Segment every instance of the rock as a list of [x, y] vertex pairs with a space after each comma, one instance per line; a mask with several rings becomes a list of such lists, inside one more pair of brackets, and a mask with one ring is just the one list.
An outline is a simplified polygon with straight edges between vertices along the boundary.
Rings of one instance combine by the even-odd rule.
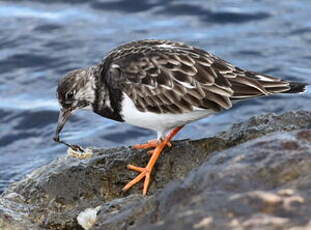
[[256, 139], [236, 147], [220, 152], [211, 154], [208, 161], [197, 169], [188, 174], [187, 178], [177, 183], [167, 185], [155, 199], [158, 206], [154, 209], [145, 214], [150, 217], [155, 216], [156, 220], [149, 219], [144, 217], [142, 222], [151, 224], [141, 229], [230, 229], [288, 229], [298, 226], [308, 225], [311, 218], [310, 196], [311, 182], [310, 172], [311, 168], [311, 141], [299, 137], [307, 134], [311, 137], [311, 129], [283, 133], [279, 132]]
[[96, 221], [91, 229], [103, 230], [140, 229], [150, 230], [157, 229], [296, 229], [308, 229], [311, 225], [311, 201], [309, 197], [311, 186], [311, 176], [309, 176], [311, 168], [311, 112], [290, 112], [280, 115], [268, 114], [254, 117], [243, 123], [233, 125], [231, 129], [214, 137], [195, 141], [184, 140], [174, 142], [174, 147], [165, 151], [157, 164], [148, 196], [142, 196], [140, 186], [136, 186], [127, 193], [122, 193], [121, 188], [137, 174], [126, 169], [126, 164], [131, 163], [141, 166], [146, 164], [149, 157], [145, 151], [135, 151], [127, 147], [108, 149], [94, 149], [94, 155], [89, 159], [80, 160], [65, 156], [59, 158], [47, 165], [36, 170], [19, 182], [12, 184], [0, 197], [0, 229], [83, 229], [76, 219], [83, 211], [100, 206], [98, 213], [92, 214]]

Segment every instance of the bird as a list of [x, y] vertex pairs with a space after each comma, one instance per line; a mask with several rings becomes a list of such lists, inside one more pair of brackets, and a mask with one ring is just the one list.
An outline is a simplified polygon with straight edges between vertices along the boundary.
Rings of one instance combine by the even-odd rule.
[[171, 141], [184, 126], [192, 122], [231, 108], [237, 103], [254, 97], [267, 96], [280, 93], [297, 93], [304, 92], [308, 84], [284, 80], [261, 73], [240, 68], [204, 50], [178, 41], [147, 39], [127, 43], [111, 50], [100, 63], [84, 68], [71, 71], [58, 81], [57, 96], [60, 107], [58, 123], [54, 139], [59, 140], [60, 133], [71, 114], [80, 109], [90, 110], [106, 118], [151, 130], [157, 132], [157, 138], [146, 143], [134, 145], [134, 149], [150, 149], [150, 159], [145, 167], [140, 167], [129, 164], [128, 169], [137, 171], [138, 175], [124, 186], [122, 190], [126, 191], [143, 179], [143, 195], [147, 194], [153, 168], [164, 149], [171, 146]]

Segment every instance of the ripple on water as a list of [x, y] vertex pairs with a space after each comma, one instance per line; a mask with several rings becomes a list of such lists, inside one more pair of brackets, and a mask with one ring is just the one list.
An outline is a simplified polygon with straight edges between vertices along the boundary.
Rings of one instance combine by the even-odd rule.
[[101, 10], [110, 11], [116, 11], [121, 12], [123, 11], [129, 13], [135, 13], [140, 12], [147, 11], [155, 7], [156, 6], [160, 6], [167, 3], [169, 1], [165, 0], [160, 0], [152, 1], [148, 0], [140, 1], [135, 1], [135, 4], [133, 4], [133, 1], [123, 0], [113, 1], [97, 0], [92, 3], [91, 2], [91, 7], [97, 10], [97, 9]]
[[[135, 1], [131, 0], [63, 0], [45, 1], [41, 0], [27, 1], [1, 1], [0, 8], [0, 145], [3, 154], [0, 154], [0, 192], [8, 183], [20, 178], [26, 173], [64, 153], [66, 148], [53, 142], [52, 138], [55, 131], [58, 109], [55, 93], [58, 77], [71, 70], [100, 62], [106, 52], [120, 44], [128, 41], [149, 38], [180, 40], [200, 47], [243, 67], [277, 76], [308, 82], [310, 74], [310, 56], [308, 48], [310, 44], [310, 20], [311, 5], [299, 0], [285, 1], [271, 1], [268, 6], [265, 1], [229, 0], [210, 1], [198, 0], [180, 0], [176, 1], [158, 0]], [[79, 112], [70, 118], [62, 134], [63, 139], [85, 146], [107, 147], [140, 143], [155, 137], [154, 132], [111, 121], [89, 113]], [[233, 123], [244, 120], [253, 115], [268, 112], [283, 112], [295, 109], [311, 109], [310, 96], [287, 97], [280, 96], [253, 100], [236, 105], [232, 110], [188, 126], [179, 134], [177, 138], [198, 138], [212, 135]]]
[[229, 12], [211, 12], [210, 14], [206, 16], [204, 20], [207, 22], [222, 23], [242, 23], [257, 20], [262, 20], [266, 19], [270, 17], [270, 14], [265, 12], [256, 12], [252, 13], [240, 12], [231, 12], [227, 11]]
[[235, 9], [219, 10], [216, 11], [208, 8], [205, 8], [199, 5], [181, 4], [175, 4], [173, 5], [169, 5], [164, 8], [155, 12], [158, 14], [181, 15], [189, 16], [189, 15], [197, 17], [200, 20], [207, 23], [217, 23], [221, 24], [228, 23], [242, 23], [257, 20], [261, 20], [269, 18], [271, 15], [267, 12], [246, 12], [239, 10]]
[[46, 33], [53, 31], [58, 30], [64, 27], [62, 25], [54, 24], [43, 24], [45, 25], [40, 25], [34, 28], [34, 32], [35, 31]]
[[58, 59], [50, 57], [46, 55], [33, 54], [29, 53], [24, 53], [20, 54], [15, 54], [6, 58], [7, 59], [1, 60], [0, 61], [0, 73], [3, 73], [12, 71], [12, 69], [17, 68], [28, 68], [37, 67], [48, 66], [52, 64], [50, 63], [58, 62]]
[[27, 111], [22, 114], [22, 118], [19, 123], [19, 124], [14, 127], [14, 129], [20, 130], [35, 129], [41, 129], [49, 125], [50, 124], [55, 124], [55, 120], [56, 122], [58, 117], [58, 112], [56, 111], [37, 111], [33, 112], [31, 111]]

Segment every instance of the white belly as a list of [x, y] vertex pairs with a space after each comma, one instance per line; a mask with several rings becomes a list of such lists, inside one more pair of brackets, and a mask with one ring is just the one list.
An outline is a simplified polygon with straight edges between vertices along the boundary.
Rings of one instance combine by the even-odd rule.
[[173, 128], [184, 125], [191, 122], [208, 116], [214, 113], [210, 110], [199, 110], [191, 112], [180, 114], [160, 114], [149, 112], [141, 112], [137, 110], [132, 100], [128, 96], [124, 94], [122, 105], [122, 109], [121, 113], [123, 118], [126, 123], [137, 126], [157, 131], [159, 133], [164, 133]]

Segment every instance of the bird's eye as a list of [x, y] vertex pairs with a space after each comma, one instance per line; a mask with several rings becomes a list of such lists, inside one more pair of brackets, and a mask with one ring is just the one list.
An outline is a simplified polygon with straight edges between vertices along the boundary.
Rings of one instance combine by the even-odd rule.
[[74, 94], [72, 91], [70, 93], [69, 91], [66, 95], [66, 99], [68, 100], [72, 100], [74, 96]]

